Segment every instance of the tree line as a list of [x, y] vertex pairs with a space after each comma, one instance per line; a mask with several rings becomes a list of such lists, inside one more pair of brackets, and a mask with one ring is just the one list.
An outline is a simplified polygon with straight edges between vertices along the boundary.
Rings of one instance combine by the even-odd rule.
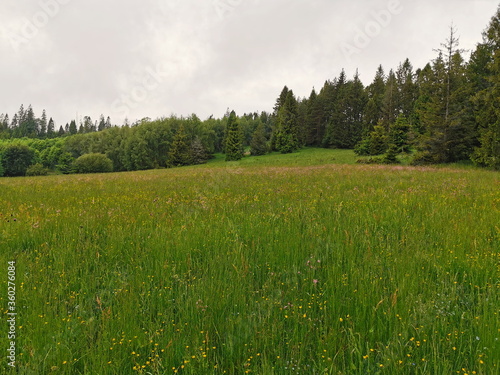
[[[446, 163], [469, 160], [480, 166], [500, 169], [500, 24], [500, 6], [483, 34], [483, 39], [466, 60], [455, 29], [451, 26], [448, 38], [436, 51], [436, 57], [424, 67], [415, 70], [408, 58], [387, 73], [380, 65], [371, 83], [365, 87], [357, 73], [350, 79], [342, 69], [338, 77], [326, 81], [319, 91], [313, 88], [309, 96], [304, 98], [296, 97], [292, 90], [285, 86], [278, 97], [272, 111], [238, 115], [229, 109], [221, 119], [209, 118], [202, 121], [194, 114], [188, 117], [173, 116], [154, 120], [144, 119], [132, 125], [112, 126], [109, 118], [94, 122], [87, 115], [78, 126], [74, 120], [55, 131], [53, 118], [48, 119], [44, 110], [40, 118], [36, 118], [30, 105], [26, 111], [23, 105], [10, 122], [7, 114], [0, 117], [0, 174], [19, 175], [27, 173], [30, 166], [37, 166], [30, 173], [36, 174], [54, 170], [69, 173], [85, 170], [77, 160], [87, 154], [93, 154], [92, 164], [102, 157], [107, 170], [126, 171], [204, 163], [216, 153], [225, 153], [228, 161], [241, 159], [247, 150], [252, 156], [274, 151], [284, 153], [295, 152], [303, 146], [352, 149], [366, 162], [398, 163], [398, 155], [407, 154], [414, 164]], [[22, 168], [11, 168], [20, 159], [25, 160]]]

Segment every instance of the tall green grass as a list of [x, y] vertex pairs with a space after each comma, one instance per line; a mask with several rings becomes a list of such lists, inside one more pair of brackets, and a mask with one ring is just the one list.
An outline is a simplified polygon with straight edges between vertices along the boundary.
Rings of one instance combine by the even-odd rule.
[[[272, 155], [229, 164], [217, 159], [204, 166], [116, 174], [0, 179], [0, 257], [5, 268], [0, 298], [5, 314], [7, 302], [7, 260], [17, 261], [18, 351], [17, 374], [323, 374], [499, 374], [499, 339], [500, 181], [498, 173], [471, 169], [393, 167], [339, 164], [355, 160], [351, 152], [307, 149], [304, 154]], [[7, 374], [6, 359], [1, 365]]]

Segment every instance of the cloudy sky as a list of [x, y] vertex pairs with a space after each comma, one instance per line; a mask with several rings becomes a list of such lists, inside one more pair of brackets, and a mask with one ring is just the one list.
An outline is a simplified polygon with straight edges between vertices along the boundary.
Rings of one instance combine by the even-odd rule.
[[238, 114], [271, 109], [285, 83], [298, 96], [308, 96], [313, 87], [320, 88], [325, 80], [337, 77], [343, 67], [350, 77], [358, 68], [363, 83], [370, 83], [379, 64], [388, 72], [407, 57], [417, 69], [436, 57], [434, 50], [448, 38], [451, 23], [456, 26], [462, 48], [472, 50], [498, 7], [499, 0], [178, 0], [2, 0], [0, 4], [0, 113], [14, 114], [21, 104], [32, 105], [38, 117], [44, 108], [59, 126], [85, 114], [97, 119], [101, 113], [111, 117], [113, 124], [122, 124], [126, 116], [131, 122], [144, 117], [197, 114], [202, 120], [211, 115], [221, 118], [228, 108], [236, 110]]

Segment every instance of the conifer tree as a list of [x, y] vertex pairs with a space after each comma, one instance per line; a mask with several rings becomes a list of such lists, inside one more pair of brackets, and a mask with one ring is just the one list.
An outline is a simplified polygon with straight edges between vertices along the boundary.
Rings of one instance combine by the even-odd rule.
[[389, 141], [390, 145], [394, 145], [397, 153], [406, 152], [410, 152], [409, 131], [410, 127], [408, 122], [406, 118], [402, 113], [397, 118], [394, 124], [390, 126], [389, 133]]
[[385, 92], [385, 75], [383, 67], [379, 66], [377, 70], [376, 74], [372, 83], [367, 87], [368, 99], [367, 105], [365, 109], [364, 120], [364, 125], [363, 134], [369, 134], [373, 129], [379, 122], [382, 117], [382, 112], [383, 100]]
[[323, 137], [322, 126], [322, 98], [318, 96], [314, 88], [313, 88], [307, 102], [307, 112], [305, 122], [305, 126], [307, 134], [306, 137], [306, 145], [311, 146], [320, 146]]
[[174, 137], [172, 143], [168, 156], [167, 164], [171, 167], [175, 167], [189, 165], [191, 160], [190, 149], [187, 139], [187, 136], [184, 129], [184, 126], [181, 124]]
[[47, 127], [47, 137], [49, 138], [53, 138], [55, 135], [55, 125], [53, 120], [52, 117], [49, 120]]
[[267, 153], [267, 141], [266, 137], [265, 126], [261, 121], [253, 134], [252, 139], [250, 143], [250, 149], [251, 155], [256, 156], [263, 155]]
[[73, 119], [70, 123], [69, 129], [69, 133], [72, 135], [76, 134], [78, 133], [77, 124], [76, 126], [76, 121], [74, 120]]
[[205, 163], [209, 158], [209, 155], [206, 148], [198, 136], [196, 136], [192, 142], [190, 146], [190, 164], [192, 164], [196, 165]]
[[439, 54], [433, 65], [432, 82], [425, 105], [419, 107], [419, 118], [424, 131], [419, 140], [419, 152], [415, 159], [415, 163], [446, 163], [468, 158], [468, 151], [471, 147], [473, 125], [469, 123], [463, 115], [467, 102], [464, 61], [458, 48], [459, 43], [455, 29], [451, 26], [449, 39], [443, 45], [444, 51], [438, 50]]
[[413, 67], [408, 58], [398, 67], [396, 74], [398, 88], [399, 98], [399, 110], [411, 124], [413, 116], [415, 102], [417, 98], [417, 87], [415, 81], [415, 75], [413, 71]]
[[228, 118], [226, 127], [225, 144], [226, 161], [235, 161], [240, 160], [243, 156], [243, 136], [240, 128], [238, 119], [234, 111], [231, 111]]
[[282, 153], [290, 153], [299, 149], [298, 126], [298, 105], [292, 90], [289, 90], [284, 103], [279, 111], [277, 120], [276, 137], [276, 149]]
[[368, 97], [366, 91], [357, 71], [353, 80], [349, 82], [348, 89], [348, 102], [349, 104], [347, 110], [348, 115], [349, 137], [347, 143], [347, 148], [354, 148], [357, 143], [362, 139], [363, 133], [365, 109], [368, 101]]
[[382, 102], [382, 117], [384, 125], [388, 129], [394, 123], [400, 111], [398, 86], [396, 76], [391, 68], [387, 78], [385, 90]]
[[41, 138], [45, 138], [47, 135], [47, 128], [48, 124], [47, 121], [47, 117], [45, 109], [42, 111], [42, 115], [40, 119], [39, 118], [39, 123], [38, 128], [39, 126], [39, 132], [38, 136]]
[[323, 142], [324, 147], [344, 148], [348, 148], [347, 144], [348, 142], [348, 131], [349, 133], [348, 124], [347, 112], [348, 104], [348, 82], [344, 71], [343, 69], [338, 79], [337, 78], [334, 82], [335, 95], [331, 104], [331, 108]]
[[472, 160], [478, 165], [500, 169], [500, 63], [500, 6], [492, 18], [488, 27], [483, 34], [483, 43], [479, 45], [475, 55], [481, 55], [484, 62], [482, 65], [482, 71], [478, 74], [480, 77], [478, 87], [484, 88], [473, 98], [474, 102], [477, 106], [476, 115], [476, 119], [479, 126], [479, 145], [472, 156]]

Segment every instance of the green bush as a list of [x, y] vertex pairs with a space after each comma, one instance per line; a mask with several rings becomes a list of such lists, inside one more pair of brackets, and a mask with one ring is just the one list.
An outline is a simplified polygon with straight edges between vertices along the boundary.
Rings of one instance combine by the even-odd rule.
[[74, 162], [75, 160], [70, 153], [66, 152], [63, 152], [59, 157], [57, 162], [56, 167], [60, 172], [64, 174], [68, 174], [75, 173], [74, 166]]
[[105, 173], [113, 171], [113, 163], [106, 155], [98, 153], [89, 153], [81, 156], [75, 160], [74, 164], [75, 172], [78, 173]]
[[49, 170], [39, 163], [32, 165], [28, 168], [26, 172], [26, 176], [45, 176], [48, 174]]
[[36, 151], [25, 145], [19, 144], [11, 144], [6, 146], [3, 152], [2, 157], [4, 172], [5, 176], [24, 176], [29, 166], [33, 164], [35, 160], [35, 152]]

